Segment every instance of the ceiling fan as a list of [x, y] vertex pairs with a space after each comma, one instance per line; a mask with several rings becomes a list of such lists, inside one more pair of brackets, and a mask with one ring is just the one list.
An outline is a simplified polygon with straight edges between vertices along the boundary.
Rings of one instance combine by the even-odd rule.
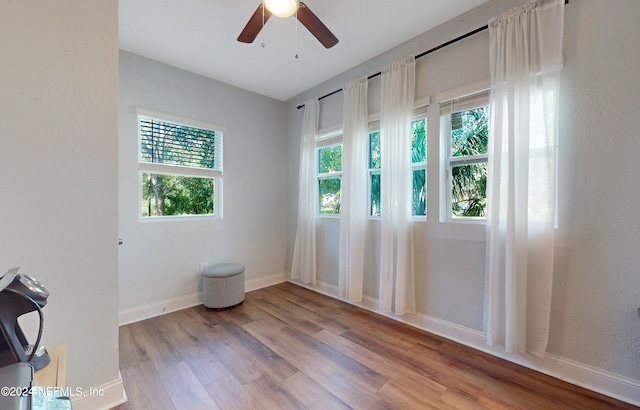
[[252, 43], [255, 39], [272, 14], [278, 17], [288, 17], [295, 14], [297, 18], [320, 42], [327, 49], [332, 47], [337, 44], [339, 40], [335, 36], [309, 8], [304, 3], [297, 0], [280, 1], [272, 0], [263, 0], [251, 17], [243, 30], [237, 39], [239, 42]]

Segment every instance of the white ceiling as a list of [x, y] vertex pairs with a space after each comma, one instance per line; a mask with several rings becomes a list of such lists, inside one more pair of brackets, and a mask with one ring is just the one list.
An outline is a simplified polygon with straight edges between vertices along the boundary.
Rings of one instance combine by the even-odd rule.
[[326, 49], [293, 17], [282, 19], [274, 16], [270, 19], [252, 44], [238, 43], [236, 39], [262, 0], [119, 0], [119, 42], [122, 49], [273, 98], [284, 101], [470, 10], [489, 0], [304, 0], [306, 4], [340, 40], [332, 49]]

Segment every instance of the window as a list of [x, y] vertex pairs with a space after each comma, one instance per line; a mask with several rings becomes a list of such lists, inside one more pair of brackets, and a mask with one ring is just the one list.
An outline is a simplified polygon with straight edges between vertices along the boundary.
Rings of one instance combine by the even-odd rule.
[[486, 192], [488, 160], [489, 91], [484, 91], [462, 97], [441, 102], [441, 126], [445, 149], [444, 162], [447, 192], [446, 199], [447, 219], [466, 218], [486, 218]]
[[412, 215], [417, 216], [422, 216], [426, 215], [426, 119], [412, 121], [412, 172], [413, 176], [412, 183]]
[[369, 181], [370, 203], [370, 216], [381, 216], [380, 199], [380, 172], [381, 166], [380, 143], [380, 131], [376, 131], [369, 134]]
[[142, 218], [181, 216], [212, 216], [221, 217], [221, 191], [223, 148], [223, 135], [224, 127], [209, 124], [165, 114], [138, 109], [139, 145], [139, 169], [141, 192], [141, 214]]
[[333, 215], [340, 214], [342, 165], [342, 145], [341, 141], [342, 137], [341, 131], [318, 135], [318, 183], [319, 213], [322, 215]]
[[[412, 215], [417, 216], [422, 216], [426, 215], [426, 119], [422, 118], [412, 121], [411, 125], [412, 129], [412, 172], [413, 176], [412, 183]], [[381, 216], [380, 201], [380, 174], [381, 164], [380, 141], [380, 132], [376, 131], [369, 134], [369, 181], [370, 203], [370, 216]], [[424, 107], [423, 111], [426, 113], [426, 107]]]

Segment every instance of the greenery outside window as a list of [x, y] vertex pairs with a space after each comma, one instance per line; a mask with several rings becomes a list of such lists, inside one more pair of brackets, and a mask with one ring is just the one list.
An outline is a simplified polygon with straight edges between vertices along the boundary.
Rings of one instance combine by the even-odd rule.
[[224, 127], [161, 113], [138, 109], [139, 144], [139, 162], [141, 213], [141, 218], [152, 218], [198, 216], [221, 217], [221, 193], [223, 146], [223, 137]]
[[412, 181], [412, 216], [426, 216], [426, 164], [427, 155], [426, 138], [426, 118], [412, 121], [412, 172], [413, 176]]
[[370, 215], [379, 217], [381, 215], [380, 198], [380, 174], [381, 164], [380, 141], [380, 131], [376, 131], [369, 134], [369, 170], [368, 168], [369, 176], [370, 207]]
[[447, 191], [446, 200], [447, 218], [467, 218], [482, 219], [486, 218], [486, 193], [488, 162], [488, 151], [489, 95], [487, 91], [441, 103], [441, 122], [445, 147], [445, 174]]
[[339, 143], [318, 148], [318, 166], [319, 212], [323, 215], [340, 214], [341, 185], [342, 169], [342, 143]]
[[[411, 125], [412, 129], [412, 172], [413, 176], [412, 181], [412, 216], [426, 216], [426, 119], [423, 118], [412, 121]], [[370, 203], [369, 211], [371, 216], [379, 217], [381, 214], [380, 201], [380, 174], [381, 164], [380, 141], [380, 131], [374, 131], [369, 134], [369, 181]]]

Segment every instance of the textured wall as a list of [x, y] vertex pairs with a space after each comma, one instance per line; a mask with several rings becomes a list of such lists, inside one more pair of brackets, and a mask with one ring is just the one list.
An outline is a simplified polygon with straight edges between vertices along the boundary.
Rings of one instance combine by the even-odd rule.
[[0, 272], [15, 266], [41, 280], [52, 293], [44, 310], [45, 326], [43, 343], [47, 346], [67, 345], [67, 382], [69, 387], [97, 387], [118, 379], [117, 280], [117, 29], [117, 0], [81, 0], [58, 2], [26, 1], [0, 1], [0, 114], [0, 232]]
[[640, 305], [640, 221], [636, 214], [636, 204], [640, 203], [640, 149], [636, 102], [640, 87], [638, 78], [640, 30], [637, 21], [640, 16], [640, 3], [633, 0], [610, 2], [580, 0], [571, 2], [566, 10], [563, 83], [561, 96], [559, 158], [559, 225], [557, 236], [552, 311], [552, 322], [549, 351], [578, 361], [640, 380], [640, 322], [636, 311]]

